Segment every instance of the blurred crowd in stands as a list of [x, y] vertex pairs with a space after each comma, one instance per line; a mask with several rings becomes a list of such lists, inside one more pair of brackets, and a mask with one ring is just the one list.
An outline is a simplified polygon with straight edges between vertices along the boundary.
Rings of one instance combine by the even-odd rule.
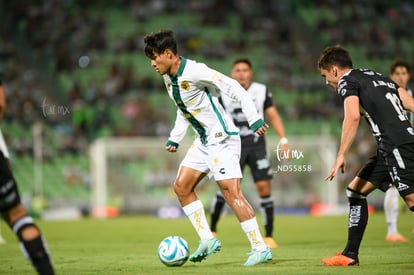
[[[331, 116], [341, 117], [335, 95], [327, 89], [316, 71], [316, 60], [319, 53], [325, 46], [339, 43], [359, 50], [365, 60], [376, 59], [385, 60], [377, 70], [387, 74], [388, 65], [387, 60], [414, 57], [414, 48], [407, 49], [404, 43], [414, 39], [414, 29], [410, 28], [414, 23], [414, 4], [410, 1], [365, 0], [359, 1], [321, 0], [316, 1], [262, 0], [257, 1], [239, 0], [188, 0], [184, 1], [156, 0], [147, 1], [119, 0], [112, 1], [96, 0], [85, 1], [77, 0], [16, 0], [0, 2], [0, 73], [6, 88], [8, 103], [4, 122], [16, 131], [11, 139], [14, 152], [25, 154], [31, 152], [32, 140], [29, 127], [40, 120], [51, 133], [57, 152], [82, 152], [92, 140], [101, 136], [144, 136], [167, 135], [172, 123], [171, 113], [164, 103], [169, 99], [155, 100], [150, 95], [164, 93], [163, 83], [155, 72], [152, 77], [140, 75], [135, 66], [118, 62], [116, 57], [121, 54], [141, 54], [144, 32], [139, 27], [158, 15], [195, 14], [199, 25], [174, 30], [180, 43], [180, 52], [190, 58], [200, 57], [204, 60], [221, 59], [231, 64], [231, 55], [238, 54], [251, 58], [257, 48], [265, 51], [265, 57], [255, 69], [261, 80], [282, 93], [285, 98], [294, 93], [299, 95], [296, 100], [279, 107], [286, 121], [305, 119], [327, 119]], [[70, 79], [69, 90], [62, 90], [60, 74], [69, 75], [80, 68], [103, 65], [100, 56], [109, 54], [112, 58], [103, 78], [83, 84], [76, 78]], [[108, 15], [111, 10], [120, 10], [137, 25], [137, 33], [110, 40], [107, 36], [107, 28], [117, 26]], [[214, 43], [202, 36], [203, 26], [231, 28], [232, 34], [218, 42], [211, 38]], [[300, 93], [325, 94], [317, 105], [314, 101], [306, 102], [301, 98]], [[236, 18], [239, 23], [233, 26], [228, 18]], [[276, 92], [275, 101], [279, 101]]]

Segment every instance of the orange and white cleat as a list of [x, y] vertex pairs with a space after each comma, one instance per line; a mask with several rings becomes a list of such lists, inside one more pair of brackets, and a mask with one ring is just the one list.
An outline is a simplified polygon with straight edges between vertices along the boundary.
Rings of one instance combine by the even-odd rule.
[[329, 258], [323, 258], [322, 261], [325, 265], [330, 266], [359, 266], [359, 261], [348, 257], [341, 254], [343, 253], [339, 252], [334, 256]]
[[402, 235], [398, 233], [394, 234], [391, 234], [386, 236], [386, 241], [391, 242], [408, 242], [408, 239]]

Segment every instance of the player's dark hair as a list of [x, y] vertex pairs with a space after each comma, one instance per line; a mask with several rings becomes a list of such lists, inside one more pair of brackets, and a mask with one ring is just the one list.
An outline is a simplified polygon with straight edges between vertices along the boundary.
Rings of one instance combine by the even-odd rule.
[[349, 54], [349, 52], [339, 45], [334, 45], [336, 46], [331, 46], [324, 49], [320, 56], [318, 60], [318, 69], [324, 69], [329, 70], [332, 65], [335, 65], [341, 68], [351, 68], [353, 67], [352, 60]]
[[145, 55], [151, 59], [154, 59], [155, 55], [156, 54], [160, 54], [164, 53], [167, 49], [171, 50], [174, 54], [177, 54], [177, 44], [172, 30], [161, 30], [160, 32], [154, 33], [149, 34], [144, 37], [145, 48], [144, 49]]
[[236, 59], [233, 63], [233, 67], [234, 66], [240, 63], [244, 63], [248, 65], [250, 69], [252, 69], [252, 65], [249, 59], [245, 58], [238, 58], [240, 59]]
[[405, 67], [408, 73], [410, 73], [410, 68], [411, 70], [409, 63], [405, 61], [401, 60], [396, 60], [392, 61], [389, 67], [390, 71], [390, 74], [393, 74], [395, 71], [397, 67]]

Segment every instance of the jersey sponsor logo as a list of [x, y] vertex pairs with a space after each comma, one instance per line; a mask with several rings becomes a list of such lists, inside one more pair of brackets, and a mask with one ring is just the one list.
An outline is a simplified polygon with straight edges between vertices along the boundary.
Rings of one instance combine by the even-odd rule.
[[181, 88], [187, 91], [189, 91], [190, 86], [188, 82], [187, 81], [183, 81], [181, 84]]
[[345, 81], [340, 81], [339, 85], [338, 86], [338, 90], [340, 90], [344, 88], [347, 84], [347, 82]]
[[349, 228], [356, 226], [358, 226], [361, 218], [361, 206], [359, 205], [354, 205], [356, 206], [351, 206], [349, 216]]
[[196, 109], [190, 113], [192, 114], [190, 115], [194, 116], [199, 115], [197, 114], [201, 113], [201, 109]]
[[344, 81], [340, 81], [338, 85], [338, 91], [342, 97], [343, 96], [346, 94], [347, 90], [347, 89], [344, 88], [347, 86], [347, 82], [343, 80]]
[[223, 133], [221, 132], [217, 132], [219, 133], [215, 133], [214, 136], [216, 138], [222, 137], [223, 135]]
[[397, 187], [398, 191], [402, 191], [408, 189], [409, 187], [409, 186], [403, 183], [399, 182]]
[[222, 174], [226, 174], [225, 169], [226, 168], [220, 168], [219, 173]]

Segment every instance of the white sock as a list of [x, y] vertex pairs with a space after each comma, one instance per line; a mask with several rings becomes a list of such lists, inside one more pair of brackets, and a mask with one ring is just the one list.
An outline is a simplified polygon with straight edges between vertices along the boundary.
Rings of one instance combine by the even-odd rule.
[[394, 234], [398, 233], [397, 226], [397, 222], [399, 203], [398, 198], [399, 194], [397, 189], [395, 187], [391, 187], [385, 192], [384, 203], [384, 211], [388, 228], [387, 235]]
[[197, 200], [183, 207], [184, 212], [187, 216], [195, 229], [201, 240], [208, 240], [214, 238], [214, 237], [210, 229], [206, 218], [204, 209], [201, 201]]
[[253, 218], [240, 223], [243, 230], [246, 234], [250, 242], [252, 249], [253, 250], [261, 252], [266, 251], [267, 247], [260, 232], [256, 217]]

